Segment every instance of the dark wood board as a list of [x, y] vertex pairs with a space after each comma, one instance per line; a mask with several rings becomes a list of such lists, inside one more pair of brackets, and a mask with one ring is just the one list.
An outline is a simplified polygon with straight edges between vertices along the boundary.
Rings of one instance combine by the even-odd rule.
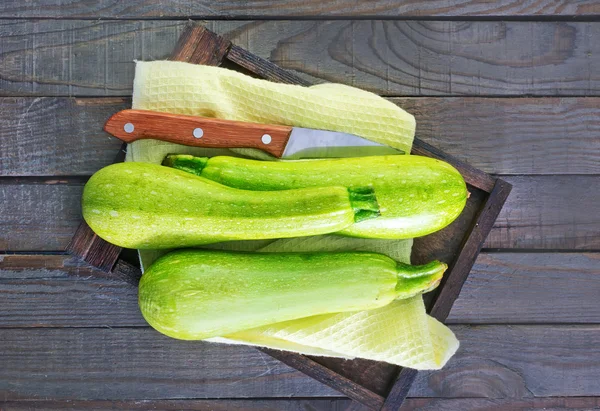
[[600, 294], [600, 253], [481, 253], [469, 277], [453, 307], [447, 322], [453, 323], [600, 323], [600, 311], [597, 298]]
[[16, 329], [3, 329], [0, 333], [1, 356], [0, 379], [2, 400], [51, 398], [60, 399], [121, 399], [206, 398], [287, 397], [293, 395], [303, 397], [340, 397], [339, 393], [252, 347], [173, 340], [150, 328], [112, 328], [108, 325], [104, 328]]
[[131, 100], [122, 98], [66, 98], [38, 97], [8, 97], [0, 99], [2, 110], [0, 117], [0, 176], [89, 176], [101, 168], [112, 163], [120, 150], [122, 142], [102, 131], [103, 123], [114, 113], [131, 106]]
[[0, 250], [7, 251], [63, 251], [74, 235], [81, 220], [81, 197], [83, 189], [83, 182], [67, 184], [58, 177], [50, 177], [41, 181], [9, 182], [0, 180], [0, 204], [12, 204], [16, 206], [3, 208], [0, 214]]
[[545, 325], [541, 326], [523, 325], [495, 325], [465, 326], [450, 326], [463, 345], [443, 370], [419, 372], [408, 396], [415, 397], [447, 397], [517, 398], [528, 397], [583, 396], [600, 396], [600, 386], [598, 382], [600, 375], [600, 325]]
[[[446, 322], [453, 324], [528, 324], [579, 323], [600, 324], [597, 297], [600, 293], [600, 253], [499, 253], [481, 252]], [[62, 255], [0, 255], [0, 328], [19, 327], [102, 327], [147, 326], [138, 309], [136, 287], [127, 282], [79, 262], [73, 257]], [[370, 379], [376, 380], [371, 367], [362, 371]]]
[[[474, 21], [409, 21], [367, 20], [337, 21], [215, 21], [207, 23], [207, 27], [227, 37], [237, 45], [286, 69], [301, 75], [302, 80], [339, 82], [374, 91], [385, 96], [432, 96], [449, 95], [494, 96], [592, 96], [600, 93], [600, 78], [596, 69], [600, 64], [600, 42], [593, 41], [600, 36], [600, 25], [588, 22]], [[187, 21], [123, 21], [27, 20], [1, 20], [0, 25], [0, 90], [2, 95], [89, 96], [130, 96], [134, 71], [133, 59], [150, 60], [167, 58]]]
[[133, 410], [174, 411], [301, 411], [346, 411], [351, 400], [340, 398], [327, 399], [323, 398], [307, 398], [303, 399], [239, 399], [205, 400], [201, 399], [191, 400], [133, 400], [125, 401], [91, 400], [87, 401], [77, 400], [64, 400], [10, 401], [0, 402], [0, 406], [3, 411], [31, 411], [43, 409], [49, 411], [53, 410], [70, 411], [91, 410], [98, 411]]
[[[549, 176], [503, 176], [502, 178], [513, 185], [513, 190], [485, 243], [484, 248], [554, 250], [600, 250], [600, 193], [590, 188], [598, 185], [598, 175], [583, 176], [571, 175]], [[80, 223], [80, 198], [84, 183], [59, 184], [62, 177], [48, 177], [49, 184], [0, 182], [0, 202], [19, 201], [19, 207], [11, 207], [6, 213], [0, 213], [0, 251], [63, 251]], [[415, 248], [415, 256], [421, 255], [425, 258], [427, 252], [433, 252], [433, 246], [429, 245], [430, 239], [421, 241], [420, 246]], [[441, 232], [432, 236], [440, 241], [457, 241]], [[470, 205], [466, 213], [472, 212]]]
[[[521, 98], [515, 99], [480, 97], [412, 97], [408, 98], [390, 98], [394, 102], [418, 118], [417, 129], [418, 138], [484, 171], [498, 175], [507, 174], [600, 174], [600, 97], [583, 98]], [[0, 176], [89, 175], [112, 162], [120, 148], [121, 142], [102, 131], [103, 124], [111, 114], [130, 106], [130, 99], [109, 97], [92, 98], [44, 97], [1, 97], [0, 130]], [[77, 147], [77, 155], [73, 155], [73, 147]], [[469, 147], [468, 153], [463, 149]]]
[[600, 250], [600, 203], [596, 197], [600, 180], [599, 176], [574, 176], [560, 175], [558, 176], [526, 176], [502, 177], [513, 185], [514, 189], [486, 242], [484, 247], [493, 248], [554, 249]]
[[[135, 410], [176, 411], [184, 410], [195, 411], [282, 411], [364, 411], [363, 407], [350, 408], [350, 399], [306, 399], [232, 399], [210, 400], [197, 399], [187, 400], [131, 400], [127, 401], [93, 400], [54, 400], [10, 401], [0, 402], [3, 411], [32, 411], [41, 409], [50, 410], [82, 411], [86, 410], [103, 411], [113, 411], [119, 409]], [[402, 411], [514, 411], [528, 411], [543, 410], [548, 411], [571, 410], [575, 411], [600, 409], [600, 400], [596, 397], [566, 397], [526, 398], [506, 398], [496, 399], [474, 398], [450, 399], [428, 398], [408, 398], [402, 406]]]
[[[195, 411], [252, 411], [256, 410], [267, 411], [365, 411], [364, 407], [349, 408], [351, 400], [345, 399], [253, 399], [205, 400], [156, 400], [120, 401], [98, 400], [85, 401], [77, 400], [62, 400], [10, 401], [0, 402], [4, 411], [32, 411], [41, 409], [48, 410], [55, 410], [82, 411], [86, 410], [103, 411], [113, 411], [117, 409], [137, 410], [174, 411], [186, 410]], [[548, 398], [512, 398], [492, 399], [474, 398], [460, 399], [408, 398], [402, 406], [402, 411], [507, 411], [528, 411], [543, 410], [548, 411], [571, 410], [578, 411], [585, 410], [600, 409], [600, 400], [595, 397], [552, 397]]]
[[314, 0], [300, 2], [295, 0], [252, 2], [195, 0], [173, 0], [168, 3], [157, 1], [131, 0], [125, 3], [108, 0], [96, 0], [92, 2], [81, 0], [72, 0], [66, 3], [55, 0], [37, 0], [24, 2], [16, 0], [5, 0], [0, 6], [0, 18], [87, 18], [91, 19], [108, 18], [131, 19], [168, 18], [200, 18], [204, 19], [259, 18], [279, 19], [283, 18], [338, 17], [401, 18], [496, 17], [527, 17], [532, 18], [550, 16], [573, 17], [600, 16], [600, 6], [593, 0], [568, 1], [564, 0], [537, 0], [522, 2], [506, 0], [491, 2], [480, 0], [471, 1], [451, 0], [447, 1], [439, 0], [417, 3], [405, 0], [378, 0], [365, 3], [348, 0], [325, 2]]
[[410, 398], [402, 406], [402, 411], [455, 411], [459, 410], [464, 411], [532, 411], [539, 410], [550, 411], [571, 410], [576, 411], [600, 409], [600, 399], [596, 397], [559, 397], [539, 398], [525, 397], [523, 398], [480, 398], [458, 399]]
[[[292, 397], [341, 397], [339, 393], [251, 347], [230, 346], [198, 342], [187, 342], [170, 339], [149, 328], [62, 328], [2, 329], [0, 333], [2, 348], [0, 380], [4, 382], [0, 391], [3, 400], [31, 399], [126, 400], [200, 398]], [[419, 373], [408, 396], [427, 398], [481, 398], [496, 399], [571, 396], [600, 396], [600, 325], [551, 326], [513, 325], [457, 326], [452, 324], [451, 328], [463, 344], [458, 352], [443, 370]]]

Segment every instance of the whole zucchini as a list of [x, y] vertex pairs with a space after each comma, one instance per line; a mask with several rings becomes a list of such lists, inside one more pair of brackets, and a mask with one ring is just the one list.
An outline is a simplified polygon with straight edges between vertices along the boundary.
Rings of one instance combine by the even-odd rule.
[[174, 169], [153, 164], [128, 162], [111, 165], [95, 173], [85, 186], [82, 201], [83, 217], [96, 234], [107, 241], [123, 247], [143, 249], [177, 248], [231, 240], [266, 239], [305, 236], [334, 232], [350, 226], [357, 220], [376, 217], [379, 212], [372, 188], [350, 190], [345, 187], [310, 188], [275, 192], [246, 191], [224, 186], [213, 181]]
[[139, 285], [139, 305], [144, 318], [157, 330], [171, 337], [188, 340], [205, 339], [278, 322], [327, 313], [366, 310], [382, 307], [397, 298], [407, 298], [432, 289], [438, 284], [447, 265], [436, 261], [419, 267], [401, 264], [382, 254], [359, 252], [331, 253], [249, 253], [195, 250], [182, 250], [169, 253], [156, 261], [144, 274]]
[[223, 156], [209, 158], [186, 155], [168, 155], [162, 164], [204, 177], [228, 186], [261, 191], [342, 185], [349, 188], [371, 186], [375, 189], [381, 212], [380, 218], [360, 222], [342, 230], [340, 234], [368, 238], [400, 239], [418, 237], [440, 230], [457, 218], [465, 206], [468, 194], [464, 180], [458, 171], [447, 163], [427, 157], [410, 155], [397, 155], [311, 160], [283, 161], [262, 161]]

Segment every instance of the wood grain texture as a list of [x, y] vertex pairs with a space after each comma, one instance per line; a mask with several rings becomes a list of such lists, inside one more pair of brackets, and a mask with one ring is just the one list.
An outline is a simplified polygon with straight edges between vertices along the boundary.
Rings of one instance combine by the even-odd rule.
[[[39, 255], [24, 255], [20, 254], [14, 255], [4, 255], [0, 254], [0, 280], [37, 279], [65, 279], [88, 278], [99, 271], [73, 257], [62, 254]], [[108, 274], [104, 274], [104, 278], [110, 279], [113, 277]]]
[[417, 121], [416, 135], [420, 139], [474, 167], [493, 174], [527, 174], [531, 175], [550, 174], [600, 174], [600, 98], [482, 98], [472, 97], [448, 98], [424, 98], [391, 98], [392, 101], [415, 116]]
[[[503, 176], [513, 187], [513, 191], [485, 243], [483, 248], [530, 249], [565, 249], [600, 250], [600, 192], [590, 189], [598, 184], [598, 176]], [[0, 250], [23, 251], [35, 250], [42, 251], [63, 251], [81, 222], [80, 201], [83, 185], [52, 184], [62, 180], [53, 179], [47, 184], [0, 184], [0, 204], [7, 204], [7, 212], [0, 213]], [[424, 239], [420, 256], [424, 258], [433, 252]]]
[[248, 74], [275, 82], [308, 86], [311, 84], [302, 78], [286, 70], [282, 69], [268, 60], [261, 58], [243, 48], [233, 44], [226, 56], [226, 63], [231, 63], [245, 70]]
[[[0, 390], [5, 400], [50, 398], [61, 399], [109, 399], [113, 400], [199, 398], [225, 398], [291, 396], [336, 396], [340, 394], [251, 347], [230, 346], [198, 342], [188, 342], [169, 339], [148, 328], [70, 328], [4, 329], [0, 334], [3, 366], [0, 370], [0, 380], [5, 382]], [[514, 398], [556, 396], [592, 396], [600, 394], [597, 381], [600, 376], [600, 328], [596, 326], [520, 326], [492, 325], [488, 326], [452, 326], [462, 346], [444, 370], [433, 372], [420, 372], [408, 396], [437, 398], [454, 397]]]
[[600, 203], [597, 188], [600, 181], [599, 176], [564, 176], [505, 176], [504, 179], [513, 185], [513, 189], [484, 246], [488, 248], [555, 249], [563, 249], [596, 250], [600, 249]]
[[600, 254], [596, 253], [481, 253], [478, 258], [458, 298], [454, 304], [447, 322], [456, 323], [600, 323], [600, 310], [598, 306], [597, 299], [600, 294]]
[[123, 248], [107, 242], [98, 236], [89, 226], [85, 221], [81, 221], [71, 240], [69, 242], [65, 250], [71, 255], [76, 257], [94, 267], [107, 273], [111, 272]]
[[147, 325], [140, 313], [137, 300], [137, 287], [124, 282], [105, 278], [97, 278], [97, 272], [91, 272], [86, 280], [67, 278], [8, 279], [0, 278], [0, 294], [4, 298], [0, 304], [3, 310], [0, 314], [0, 328], [15, 327], [37, 328], [42, 327], [87, 327], [91, 326], [100, 327], [125, 326], [146, 327]]
[[148, 60], [165, 59], [169, 56], [181, 32], [185, 26], [185, 22], [163, 22], [130, 21], [121, 23], [69, 21], [64, 20], [42, 21], [17, 21], [0, 21], [0, 89], [3, 95], [19, 95], [28, 94], [52, 96], [63, 95], [130, 95], [134, 71], [134, 59]]
[[206, 400], [201, 399], [189, 400], [131, 400], [127, 401], [93, 400], [84, 401], [80, 400], [50, 400], [20, 401], [8, 401], [0, 402], [0, 406], [3, 411], [22, 411], [47, 410], [76, 411], [83, 410], [106, 411], [124, 410], [183, 411], [309, 411], [346, 411], [347, 407], [351, 401], [347, 399], [339, 398], [328, 399], [324, 398], [305, 398], [303, 399], [238, 399]]
[[[447, 322], [454, 324], [476, 323], [481, 324], [490, 323], [525, 324], [578, 323], [600, 324], [600, 311], [596, 300], [600, 290], [600, 253], [495, 253], [483, 252], [479, 256], [458, 298], [454, 304]], [[57, 327], [146, 326], [145, 322], [139, 313], [134, 279], [121, 278], [95, 270], [71, 257], [63, 255], [0, 255], [0, 328], [13, 327]], [[385, 372], [373, 362], [366, 361], [360, 364], [346, 363], [346, 375], [356, 374], [351, 367], [360, 369], [361, 383], [376, 392], [396, 371], [392, 366]], [[320, 363], [331, 366], [331, 359], [314, 358]]]
[[337, 392], [251, 347], [233, 346], [170, 339], [149, 328], [112, 329], [108, 328], [6, 329], [0, 335], [2, 367], [0, 367], [1, 392], [3, 400], [48, 398], [61, 399], [111, 399], [216, 398], [314, 396], [320, 397], [339, 396]]
[[229, 41], [204, 28], [202, 25], [188, 24], [175, 45], [174, 50], [170, 53], [169, 60], [188, 62], [194, 64], [202, 64], [219, 66], [231, 45]]
[[[473, 98], [469, 97], [449, 98], [424, 97], [420, 98], [392, 98], [394, 102], [417, 117], [417, 134], [418, 138], [488, 173], [501, 174], [600, 174], [600, 98]], [[3, 109], [0, 115], [0, 176], [89, 175], [112, 162], [120, 147], [120, 142], [102, 131], [103, 124], [112, 114], [129, 106], [130, 100], [124, 98], [6, 97], [0, 99]]]
[[339, 367], [333, 367], [329, 368], [321, 364], [306, 356], [284, 351], [274, 350], [266, 348], [260, 348], [259, 350], [292, 367], [308, 375], [312, 378], [324, 384], [328, 385], [337, 391], [371, 409], [376, 409], [380, 408], [384, 401], [383, 397], [351, 379], [346, 377], [338, 372]]
[[64, 251], [81, 222], [81, 197], [83, 190], [83, 184], [62, 184], [60, 179], [48, 179], [42, 183], [22, 184], [0, 184], [0, 202], [2, 209], [0, 216], [0, 251]]
[[600, 15], [600, 6], [593, 0], [532, 0], [524, 1], [504, 0], [495, 2], [454, 0], [438, 0], [419, 3], [403, 0], [378, 0], [365, 3], [347, 0], [333, 2], [288, 0], [284, 1], [224, 1], [172, 0], [168, 4], [158, 1], [131, 0], [126, 3], [104, 0], [85, 1], [81, 0], [60, 1], [56, 0], [38, 0], [23, 2], [15, 0], [5, 0], [0, 7], [0, 18], [57, 18], [61, 17], [78, 18], [105, 18], [138, 19], [174, 17], [185, 18], [193, 17], [206, 19], [217, 18], [267, 18], [328, 17], [394, 17], [398, 18], [431, 17], [486, 17], [591, 16]]
[[[132, 400], [126, 401], [94, 400], [46, 400], [8, 401], [0, 402], [3, 411], [65, 410], [70, 411], [88, 410], [101, 411], [112, 411], [120, 409], [133, 410], [176, 411], [184, 410], [197, 411], [253, 411], [257, 410], [266, 411], [364, 411], [368, 409], [360, 405], [355, 408], [349, 408], [351, 404], [350, 400], [341, 398], [329, 399], [304, 398], [306, 399], [236, 399], [204, 400], [200, 399], [190, 400]], [[600, 397], [551, 397], [549, 398], [508, 398], [496, 399], [474, 398], [451, 399], [429, 398], [408, 398], [403, 404], [401, 411], [509, 411], [523, 411], [544, 410], [548, 411], [571, 410], [578, 411], [596, 409], [600, 408]]]
[[[509, 96], [532, 95], [597, 95], [600, 90], [600, 77], [595, 69], [600, 58], [600, 43], [592, 40], [600, 35], [600, 24], [580, 22], [465, 22], [361, 20], [357, 21], [220, 21], [207, 23], [207, 27], [253, 53], [301, 76], [304, 80], [340, 82], [391, 96], [444, 95], [500, 95]], [[164, 59], [169, 55], [186, 23], [182, 21], [147, 21], [5, 20], [0, 23], [0, 89], [3, 95], [130, 95], [136, 59], [147, 60]]]
[[526, 411], [543, 410], [548, 411], [571, 410], [581, 411], [584, 410], [600, 409], [600, 398], [596, 397], [552, 397], [548, 398], [512, 398], [490, 399], [483, 398], [453, 399], [410, 398], [403, 404], [402, 411], [474, 411]]
[[600, 377], [600, 326], [552, 326], [488, 325], [486, 326], [451, 326], [461, 344], [457, 354], [451, 359], [443, 370], [430, 372], [419, 372], [409, 394], [414, 397], [463, 397], [510, 398], [561, 396], [600, 396], [600, 387], [597, 382]]
[[114, 112], [127, 108], [131, 104], [129, 99], [115, 98], [89, 99], [67, 98], [20, 98], [9, 97], [0, 99], [2, 110], [0, 117], [0, 175], [5, 176], [90, 175], [102, 167], [113, 162], [122, 144], [119, 140], [102, 131], [103, 124]]

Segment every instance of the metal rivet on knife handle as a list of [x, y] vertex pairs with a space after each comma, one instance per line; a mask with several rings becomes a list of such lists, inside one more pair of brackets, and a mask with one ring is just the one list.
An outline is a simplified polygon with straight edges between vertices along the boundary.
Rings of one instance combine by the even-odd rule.
[[135, 128], [133, 124], [129, 122], [124, 125], [124, 131], [127, 133], [131, 133], [133, 132]]
[[193, 136], [196, 138], [202, 138], [204, 134], [204, 132], [202, 128], [195, 128], [193, 131]]
[[262, 142], [267, 145], [271, 143], [272, 139], [272, 137], [268, 134], [264, 134], [261, 139]]

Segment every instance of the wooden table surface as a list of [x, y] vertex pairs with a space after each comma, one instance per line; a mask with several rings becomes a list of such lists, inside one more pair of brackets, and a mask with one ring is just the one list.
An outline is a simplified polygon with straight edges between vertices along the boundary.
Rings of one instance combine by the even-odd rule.
[[111, 113], [129, 106], [135, 59], [152, 60], [167, 57], [188, 19], [205, 20], [209, 29], [307, 79], [345, 83], [380, 93], [416, 115], [418, 137], [488, 172], [498, 174], [515, 186], [448, 320], [463, 345], [442, 371], [420, 373], [403, 409], [449, 410], [600, 409], [600, 2], [591, 0], [465, 1], [461, 0], [405, 1], [225, 1], [3, 0], [0, 4], [0, 397], [1, 410], [77, 409], [345, 410], [351, 403], [340, 394], [252, 348], [173, 341], [147, 327], [137, 308], [135, 287], [96, 274], [63, 253], [81, 219], [80, 200], [83, 185], [92, 173], [113, 161], [121, 144], [100, 130]]

